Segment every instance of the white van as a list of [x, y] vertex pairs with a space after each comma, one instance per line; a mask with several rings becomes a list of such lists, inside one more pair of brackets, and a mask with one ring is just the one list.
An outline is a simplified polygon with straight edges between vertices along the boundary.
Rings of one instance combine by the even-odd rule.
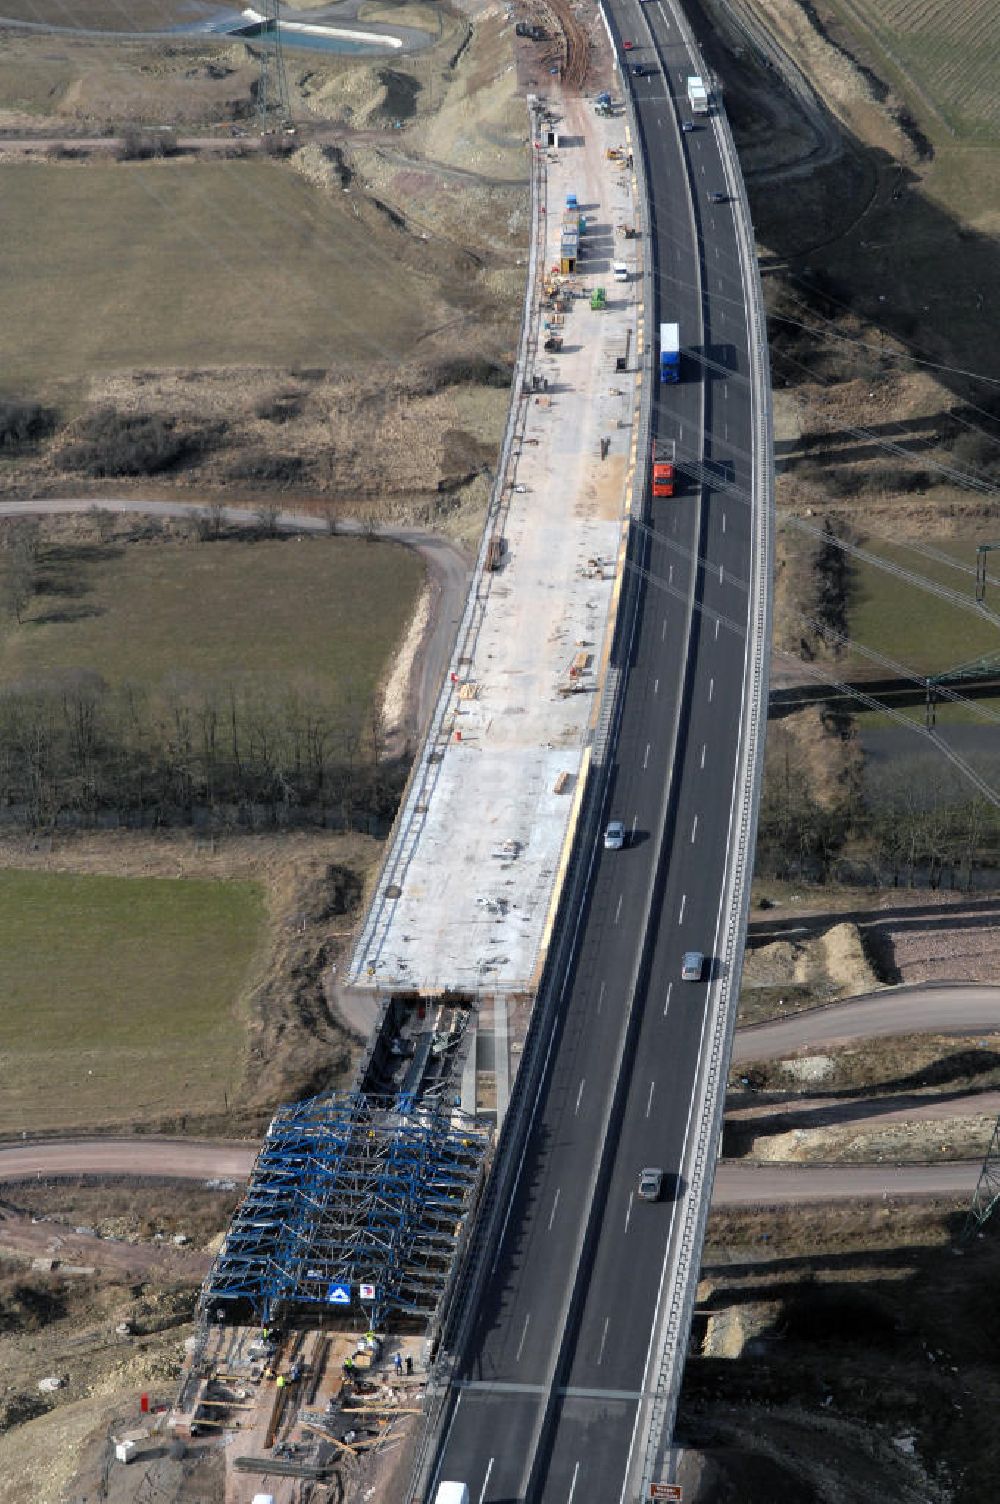
[[613, 276], [615, 281], [621, 283], [626, 283], [629, 279], [629, 269], [627, 264], [623, 262], [617, 261], [612, 263]]

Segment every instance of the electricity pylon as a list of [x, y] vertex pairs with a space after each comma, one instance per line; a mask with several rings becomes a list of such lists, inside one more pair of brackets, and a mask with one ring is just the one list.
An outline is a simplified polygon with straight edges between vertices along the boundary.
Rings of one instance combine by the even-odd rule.
[[264, 18], [259, 32], [260, 52], [260, 77], [258, 85], [258, 118], [262, 133], [284, 125], [289, 119], [289, 102], [279, 23], [280, 0], [264, 0], [260, 10]]

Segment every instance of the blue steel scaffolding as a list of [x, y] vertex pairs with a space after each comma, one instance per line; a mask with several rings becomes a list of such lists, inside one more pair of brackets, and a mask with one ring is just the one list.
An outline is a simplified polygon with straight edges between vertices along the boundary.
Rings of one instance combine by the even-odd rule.
[[363, 1318], [367, 1324], [381, 1329], [395, 1315], [429, 1322], [445, 1289], [459, 1233], [480, 1178], [490, 1133], [453, 1108], [415, 1103], [411, 1096], [380, 1097], [353, 1092], [309, 1099], [281, 1108], [272, 1120], [244, 1195], [202, 1293], [202, 1308], [216, 1316], [258, 1320], [265, 1325], [324, 1309]]

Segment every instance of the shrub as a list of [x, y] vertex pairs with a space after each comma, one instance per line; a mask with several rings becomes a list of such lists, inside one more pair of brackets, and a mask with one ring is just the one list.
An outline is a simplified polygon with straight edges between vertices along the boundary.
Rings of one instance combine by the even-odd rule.
[[230, 463], [227, 470], [228, 478], [235, 480], [264, 482], [277, 485], [289, 485], [297, 483], [301, 479], [304, 468], [304, 461], [301, 456], [282, 453], [263, 451], [248, 451]]
[[0, 452], [14, 453], [47, 437], [54, 429], [58, 420], [58, 413], [35, 402], [3, 398], [0, 402]]
[[199, 446], [192, 435], [178, 431], [175, 420], [157, 415], [127, 415], [107, 407], [90, 414], [78, 424], [76, 441], [65, 446], [56, 458], [61, 468], [80, 471], [95, 477], [156, 474], [172, 468]]

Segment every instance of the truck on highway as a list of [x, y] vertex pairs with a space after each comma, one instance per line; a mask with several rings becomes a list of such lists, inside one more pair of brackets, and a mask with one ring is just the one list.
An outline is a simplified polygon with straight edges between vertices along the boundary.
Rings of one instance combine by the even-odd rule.
[[470, 1497], [468, 1487], [465, 1483], [444, 1481], [439, 1484], [434, 1499], [434, 1504], [469, 1504]]
[[652, 449], [652, 497], [670, 497], [674, 495], [675, 477], [675, 445], [673, 441], [658, 440], [654, 439]]
[[659, 371], [661, 384], [679, 381], [680, 366], [679, 324], [675, 323], [662, 323], [660, 327]]
[[701, 77], [692, 75], [687, 78], [687, 96], [690, 107], [695, 115], [707, 115], [709, 111], [709, 96], [708, 91]]

